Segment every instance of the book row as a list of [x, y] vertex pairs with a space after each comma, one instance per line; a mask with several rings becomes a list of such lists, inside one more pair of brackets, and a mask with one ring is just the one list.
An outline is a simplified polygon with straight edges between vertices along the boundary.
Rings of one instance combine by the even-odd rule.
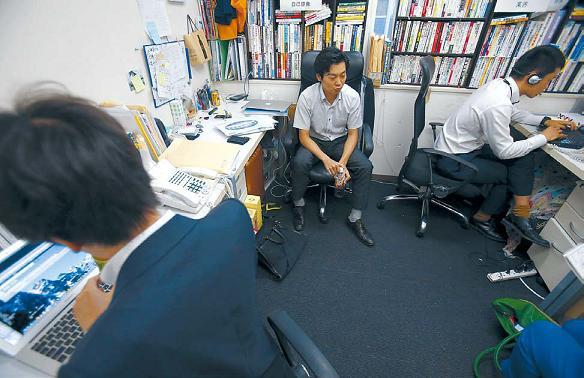
[[361, 51], [362, 37], [364, 29], [363, 25], [357, 24], [359, 25], [346, 24], [340, 25], [337, 23], [334, 27], [333, 42], [335, 47], [336, 47], [342, 51]]
[[394, 51], [399, 52], [425, 52], [440, 53], [463, 54], [473, 54], [480, 36], [484, 22], [443, 22], [421, 21], [398, 21], [395, 28], [394, 45]]
[[462, 18], [481, 18], [486, 16], [490, 4], [490, 0], [400, 0], [398, 11], [398, 16], [405, 17], [439, 17]]
[[310, 25], [305, 27], [304, 36], [304, 51], [315, 50], [322, 50], [325, 46], [330, 46], [331, 42], [332, 28], [332, 22], [328, 21], [324, 24], [318, 24]]
[[214, 40], [210, 41], [211, 54], [210, 69], [211, 80], [215, 81], [234, 80], [244, 80], [248, 73], [247, 60], [247, 45], [245, 36], [239, 36], [235, 39], [226, 41]]
[[[435, 60], [436, 68], [430, 84], [448, 86], [462, 86], [467, 73], [471, 58], [463, 57], [437, 57]], [[419, 63], [421, 57], [417, 56], [402, 56], [396, 55], [391, 58], [391, 66], [389, 75], [386, 79], [388, 83], [417, 84], [421, 83], [422, 74]]]

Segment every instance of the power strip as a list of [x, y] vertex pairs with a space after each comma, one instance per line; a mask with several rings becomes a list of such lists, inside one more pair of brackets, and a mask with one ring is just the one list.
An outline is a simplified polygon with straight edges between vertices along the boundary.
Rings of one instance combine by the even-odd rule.
[[492, 273], [487, 274], [487, 278], [492, 282], [495, 282], [508, 280], [531, 276], [538, 274], [538, 271], [535, 269], [531, 269], [523, 271], [518, 272], [512, 269], [512, 270], [498, 272]]

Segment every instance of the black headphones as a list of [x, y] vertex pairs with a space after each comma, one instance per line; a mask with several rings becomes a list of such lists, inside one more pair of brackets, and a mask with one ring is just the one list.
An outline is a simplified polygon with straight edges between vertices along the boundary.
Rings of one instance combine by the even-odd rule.
[[[531, 75], [530, 75], [527, 81], [529, 85], [535, 85], [542, 81], [542, 77], [540, 75], [542, 74], [533, 74]], [[528, 74], [524, 73], [517, 69], [518, 68], [513, 67], [510, 74], [514, 74], [520, 76], [524, 76]]]

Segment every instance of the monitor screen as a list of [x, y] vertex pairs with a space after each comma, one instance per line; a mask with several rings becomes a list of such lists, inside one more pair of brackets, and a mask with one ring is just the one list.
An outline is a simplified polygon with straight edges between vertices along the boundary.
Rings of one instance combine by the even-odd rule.
[[54, 306], [81, 280], [95, 269], [95, 264], [90, 254], [82, 252], [76, 253], [61, 244], [46, 243], [25, 244], [19, 248], [8, 248], [0, 253], [0, 337], [14, 345], [44, 314]]

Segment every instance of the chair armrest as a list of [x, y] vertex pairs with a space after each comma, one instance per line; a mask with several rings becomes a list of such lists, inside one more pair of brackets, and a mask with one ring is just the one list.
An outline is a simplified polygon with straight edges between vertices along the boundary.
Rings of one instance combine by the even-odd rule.
[[361, 148], [363, 153], [368, 157], [372, 154], [374, 146], [373, 141], [372, 132], [371, 128], [367, 123], [363, 123], [362, 130], [362, 137]]
[[476, 174], [478, 172], [478, 168], [473, 164], [465, 160], [458, 157], [458, 156], [454, 155], [441, 151], [430, 148], [424, 148], [422, 149], [426, 154], [437, 155], [438, 155], [455, 161], [460, 164], [464, 165], [469, 168], [473, 170]]
[[439, 126], [441, 127], [444, 126], [444, 123], [440, 122], [429, 122], [430, 127], [431, 126], [433, 134], [433, 138], [435, 142], [437, 137], [436, 131], [436, 127]]
[[296, 323], [285, 311], [276, 311], [268, 316], [267, 320], [271, 327], [274, 331], [285, 357], [290, 364], [293, 361], [291, 352], [291, 348], [301, 357], [308, 367], [317, 377], [334, 378], [340, 377], [330, 363], [314, 343]]
[[295, 151], [295, 148], [299, 141], [298, 138], [298, 134], [297, 130], [293, 126], [293, 122], [289, 121], [287, 124], [287, 128], [283, 131], [282, 142], [288, 156], [292, 156]]

